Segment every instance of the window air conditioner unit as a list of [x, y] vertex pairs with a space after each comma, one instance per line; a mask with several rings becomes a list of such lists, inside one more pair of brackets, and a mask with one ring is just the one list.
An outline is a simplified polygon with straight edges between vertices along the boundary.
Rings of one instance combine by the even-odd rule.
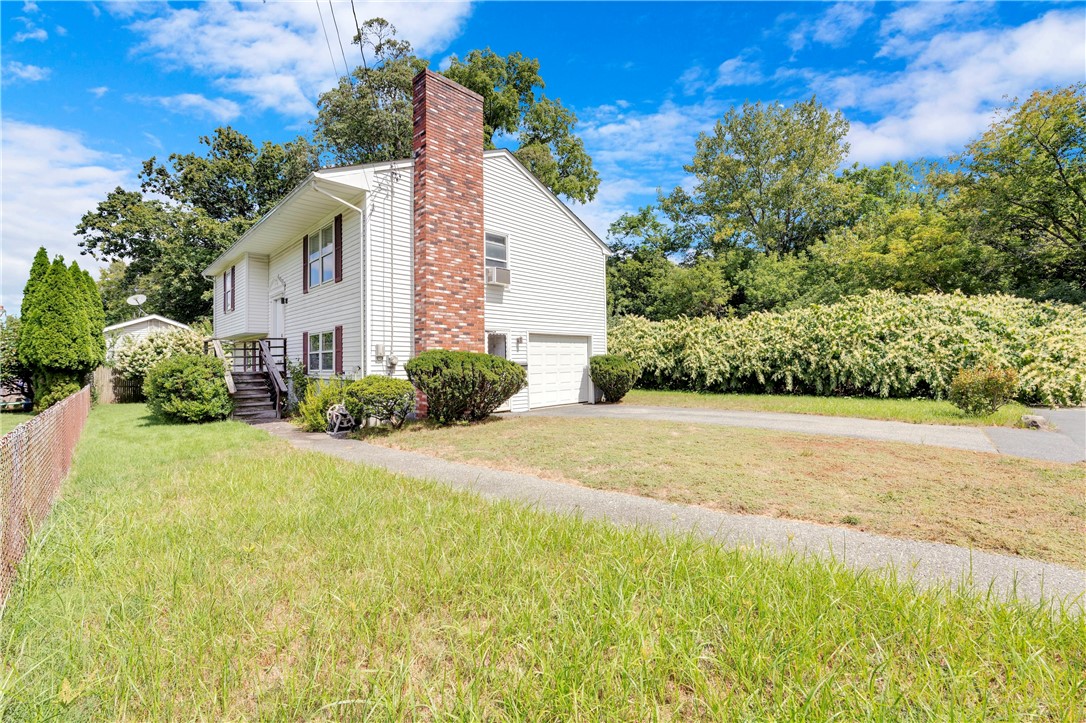
[[486, 270], [486, 283], [507, 286], [510, 284], [511, 273], [508, 268], [487, 267]]

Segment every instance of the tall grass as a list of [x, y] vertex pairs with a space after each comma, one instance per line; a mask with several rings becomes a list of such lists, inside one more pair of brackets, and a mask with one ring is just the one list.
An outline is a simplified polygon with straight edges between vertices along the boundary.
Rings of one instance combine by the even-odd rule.
[[671, 538], [542, 514], [291, 449], [233, 421], [189, 428], [153, 424], [139, 406], [102, 407], [93, 411], [66, 494], [37, 540], [0, 626], [3, 716], [15, 719], [447, 719], [646, 720], [684, 718], [1070, 718], [1083, 714], [1086, 624], [1080, 615], [999, 604], [948, 591], [918, 593], [871, 575], [857, 575], [830, 564], [722, 549], [687, 537]]

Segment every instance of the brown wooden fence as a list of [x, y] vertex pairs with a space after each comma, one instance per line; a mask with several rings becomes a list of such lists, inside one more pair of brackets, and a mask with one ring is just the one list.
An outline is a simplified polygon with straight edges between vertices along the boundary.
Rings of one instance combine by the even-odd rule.
[[137, 402], [142, 400], [142, 385], [140, 380], [134, 380], [126, 379], [117, 373], [110, 367], [97, 367], [93, 374], [93, 385], [98, 396], [98, 401], [103, 404]]
[[17, 566], [24, 554], [31, 532], [40, 526], [48, 514], [70, 469], [74, 450], [82, 432], [91, 404], [90, 386], [78, 392], [14, 428], [0, 439], [0, 607], [12, 588]]

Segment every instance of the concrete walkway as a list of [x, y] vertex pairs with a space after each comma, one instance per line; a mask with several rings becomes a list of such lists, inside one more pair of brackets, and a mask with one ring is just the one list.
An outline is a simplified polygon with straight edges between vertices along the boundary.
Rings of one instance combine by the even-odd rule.
[[796, 433], [850, 437], [869, 440], [901, 442], [981, 452], [996, 453], [1047, 461], [1074, 463], [1086, 460], [1086, 409], [1035, 410], [1058, 427], [1058, 432], [996, 427], [974, 427], [924, 424], [817, 415], [654, 406], [592, 405], [583, 404], [539, 409], [526, 414], [538, 416], [589, 417], [720, 425], [753, 428]]
[[673, 504], [627, 494], [591, 489], [526, 475], [448, 461], [425, 455], [391, 449], [357, 441], [333, 439], [325, 434], [303, 433], [288, 422], [275, 422], [259, 426], [299, 449], [316, 452], [410, 476], [442, 482], [453, 488], [477, 493], [487, 498], [522, 502], [541, 510], [673, 533], [693, 533], [728, 546], [748, 545], [778, 551], [831, 555], [853, 569], [896, 569], [900, 576], [921, 585], [967, 585], [983, 593], [989, 590], [999, 599], [1017, 599], [1036, 602], [1056, 600], [1086, 610], [1086, 572], [1065, 566], [976, 551], [950, 545], [902, 540], [852, 530], [773, 518], [730, 514], [698, 507]]

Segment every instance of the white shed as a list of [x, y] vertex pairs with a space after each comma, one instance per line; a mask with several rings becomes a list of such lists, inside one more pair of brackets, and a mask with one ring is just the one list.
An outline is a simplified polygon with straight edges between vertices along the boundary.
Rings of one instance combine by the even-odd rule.
[[153, 314], [105, 327], [104, 331], [107, 361], [112, 361], [115, 349], [125, 340], [135, 341], [155, 332], [172, 331], [182, 329], [190, 329], [189, 325], [161, 316]]

